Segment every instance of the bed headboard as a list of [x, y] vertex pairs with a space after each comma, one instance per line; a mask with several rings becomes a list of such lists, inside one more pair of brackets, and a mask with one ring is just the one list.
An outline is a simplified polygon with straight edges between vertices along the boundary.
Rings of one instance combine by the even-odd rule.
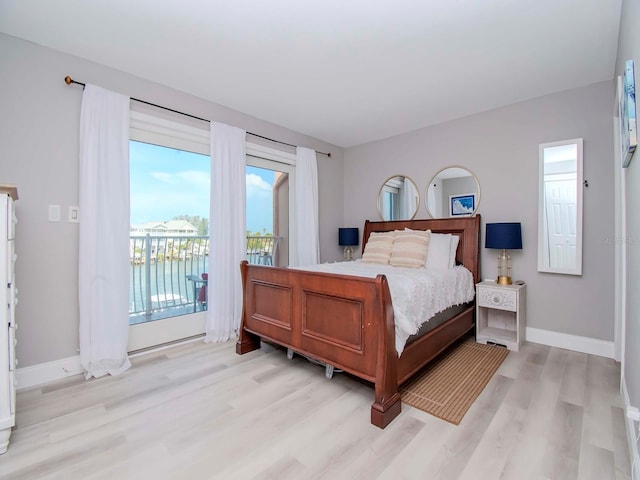
[[387, 221], [365, 221], [362, 246], [363, 253], [371, 232], [380, 232], [398, 230], [409, 228], [415, 230], [430, 230], [436, 233], [449, 233], [457, 235], [460, 239], [456, 255], [456, 262], [463, 265], [472, 272], [475, 284], [480, 281], [480, 257], [479, 253], [481, 216], [477, 213], [475, 216], [454, 218]]

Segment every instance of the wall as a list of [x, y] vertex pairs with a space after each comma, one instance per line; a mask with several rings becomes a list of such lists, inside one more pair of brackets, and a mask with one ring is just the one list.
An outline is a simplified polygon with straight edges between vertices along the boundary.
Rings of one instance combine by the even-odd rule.
[[77, 86], [67, 86], [63, 80], [66, 75], [84, 83], [93, 83], [115, 91], [201, 117], [223, 122], [275, 139], [332, 153], [332, 158], [318, 155], [320, 231], [320, 247], [323, 260], [336, 260], [342, 254], [337, 243], [337, 229], [343, 222], [343, 153], [340, 148], [143, 79], [97, 64], [8, 36], [0, 34], [0, 83], [3, 87], [0, 92], [0, 182], [18, 185], [20, 199], [16, 205], [19, 221], [16, 234], [17, 265], [16, 278], [19, 291], [19, 303], [16, 310], [19, 327], [17, 352], [20, 368], [77, 355], [78, 342], [77, 225], [68, 222], [52, 223], [47, 222], [47, 205], [60, 204], [64, 220], [67, 207], [78, 203], [78, 140], [79, 118], [82, 90]]
[[[349, 225], [361, 225], [365, 219], [378, 219], [376, 200], [381, 183], [391, 175], [407, 175], [415, 181], [421, 193], [421, 204], [416, 218], [429, 218], [424, 203], [429, 180], [445, 166], [463, 166], [475, 173], [481, 186], [481, 198], [478, 211], [483, 222], [522, 221], [523, 251], [511, 251], [514, 276], [527, 282], [527, 326], [540, 329], [609, 342], [613, 342], [614, 280], [614, 223], [612, 111], [614, 90], [613, 82], [603, 82], [585, 87], [539, 98], [345, 150], [345, 219]], [[577, 137], [584, 137], [584, 175], [590, 186], [584, 190], [583, 276], [537, 273], [537, 222], [538, 144]], [[481, 248], [481, 269], [483, 278], [495, 278], [497, 268], [496, 251]]]
[[[622, 368], [623, 393], [629, 396], [623, 400], [636, 407], [640, 406], [640, 377], [635, 369], [640, 363], [640, 296], [637, 289], [640, 284], [640, 218], [637, 213], [640, 205], [640, 153], [636, 151], [628, 168], [620, 170], [622, 186], [625, 193], [622, 202], [627, 213], [624, 219], [626, 226], [626, 233], [617, 242], [626, 249], [626, 286], [626, 303], [621, 305], [625, 317]], [[635, 61], [635, 82], [637, 87], [640, 79], [640, 3], [634, 0], [623, 0], [618, 51], [615, 72], [616, 77], [623, 75], [625, 61], [631, 59]], [[639, 460], [636, 443], [632, 458], [635, 463], [634, 478], [640, 478], [640, 469], [637, 463]], [[635, 428], [630, 428], [630, 437], [635, 435]]]

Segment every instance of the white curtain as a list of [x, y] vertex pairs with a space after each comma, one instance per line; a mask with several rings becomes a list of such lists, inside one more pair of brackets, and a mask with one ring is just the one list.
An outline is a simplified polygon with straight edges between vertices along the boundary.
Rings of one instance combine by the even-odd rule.
[[79, 202], [80, 221], [79, 226], [79, 315], [80, 359], [86, 378], [103, 376], [107, 374], [116, 375], [130, 368], [127, 352], [129, 325], [129, 138], [129, 97], [118, 94], [92, 85], [86, 85], [83, 93], [80, 123]]
[[296, 185], [295, 192], [296, 210], [297, 266], [303, 266], [317, 264], [320, 258], [319, 249], [319, 227], [318, 204], [318, 181], [316, 152], [310, 148], [296, 147]]
[[210, 242], [208, 286], [208, 304], [205, 342], [224, 342], [237, 335], [240, 324], [242, 309], [242, 287], [240, 271], [240, 262], [246, 258], [246, 238], [245, 205], [246, 201], [245, 146], [246, 131], [238, 128], [211, 121], [211, 155]]

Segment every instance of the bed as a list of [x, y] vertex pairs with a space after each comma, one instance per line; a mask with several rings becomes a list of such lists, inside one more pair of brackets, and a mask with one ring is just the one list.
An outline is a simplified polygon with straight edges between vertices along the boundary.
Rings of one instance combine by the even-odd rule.
[[[285, 268], [250, 265], [246, 261], [241, 264], [243, 288], [243, 310], [236, 352], [242, 354], [258, 349], [262, 340], [282, 346], [322, 363], [328, 364], [374, 384], [374, 401], [371, 407], [371, 424], [384, 429], [401, 411], [399, 386], [450, 345], [474, 327], [474, 302], [468, 303], [456, 314], [425, 334], [409, 341], [399, 357], [395, 345], [395, 331], [393, 307], [387, 279], [384, 275], [370, 278], [314, 272]], [[363, 253], [371, 233], [409, 229], [455, 234], [460, 238], [456, 254], [456, 263], [464, 266], [472, 273], [474, 283], [479, 282], [479, 242], [480, 214], [472, 217], [401, 221], [365, 221], [363, 236]]]

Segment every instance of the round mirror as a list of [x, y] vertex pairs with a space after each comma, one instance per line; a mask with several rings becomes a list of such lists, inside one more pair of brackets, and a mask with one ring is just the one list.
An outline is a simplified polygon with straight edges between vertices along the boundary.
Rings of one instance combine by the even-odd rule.
[[476, 211], [480, 201], [480, 185], [474, 174], [465, 168], [459, 167], [447, 167], [440, 171], [431, 179], [426, 192], [426, 208], [432, 218], [444, 218], [462, 216], [472, 216]]
[[414, 182], [410, 178], [401, 175], [397, 175], [391, 177], [384, 182], [379, 192], [378, 199], [378, 209], [380, 216], [384, 221], [395, 220], [409, 220], [413, 218], [417, 212], [419, 201], [419, 197], [418, 190]]

